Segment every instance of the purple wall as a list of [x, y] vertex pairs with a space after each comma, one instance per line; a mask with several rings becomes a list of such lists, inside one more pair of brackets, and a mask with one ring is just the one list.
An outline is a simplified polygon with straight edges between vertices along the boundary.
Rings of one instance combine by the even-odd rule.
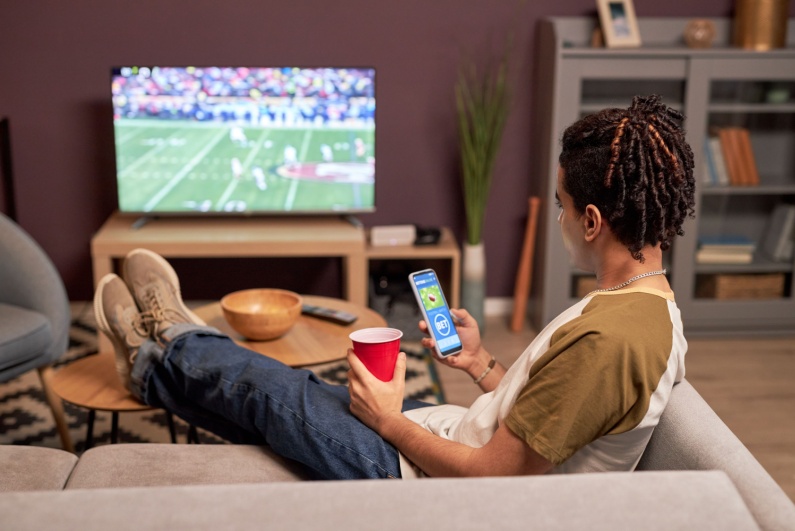
[[[530, 175], [534, 23], [541, 17], [595, 15], [594, 0], [541, 0], [530, 2], [495, 0], [405, 0], [398, 2], [363, 0], [270, 0], [259, 2], [248, 0], [140, 0], [136, 2], [30, 0], [0, 4], [0, 116], [10, 117], [19, 221], [47, 251], [57, 265], [73, 300], [90, 299], [92, 291], [89, 239], [116, 206], [111, 112], [109, 101], [109, 68], [120, 64], [291, 65], [374, 65], [378, 72], [377, 213], [359, 217], [367, 225], [409, 223], [451, 226], [462, 240], [464, 223], [457, 166], [453, 88], [463, 51], [485, 57], [488, 40], [514, 28], [517, 37], [513, 79], [514, 103], [497, 169], [486, 225], [489, 296], [511, 296], [525, 219], [526, 201], [536, 182], [549, 176]], [[294, 261], [260, 264], [216, 260], [177, 264], [192, 290], [184, 289], [188, 297], [218, 296], [239, 286], [218, 280], [235, 276], [244, 288], [262, 284], [263, 267], [286, 276], [290, 288], [322, 294], [337, 294], [338, 264], [318, 262], [300, 265]], [[637, 16], [728, 16], [734, 3], [730, 0], [704, 0], [698, 4], [636, 1]], [[308, 271], [315, 278], [309, 286], [300, 285]]]

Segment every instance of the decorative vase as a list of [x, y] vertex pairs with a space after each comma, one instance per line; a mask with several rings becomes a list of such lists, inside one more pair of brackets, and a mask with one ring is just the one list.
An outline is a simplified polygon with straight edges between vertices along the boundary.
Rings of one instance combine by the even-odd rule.
[[786, 43], [786, 37], [789, 8], [789, 0], [738, 0], [735, 11], [734, 22], [734, 45], [746, 49], [761, 51], [784, 47]]
[[486, 276], [486, 267], [484, 243], [474, 244], [465, 243], [463, 249], [462, 282], [462, 307], [468, 311], [476, 321], [482, 334], [485, 330], [485, 298]]

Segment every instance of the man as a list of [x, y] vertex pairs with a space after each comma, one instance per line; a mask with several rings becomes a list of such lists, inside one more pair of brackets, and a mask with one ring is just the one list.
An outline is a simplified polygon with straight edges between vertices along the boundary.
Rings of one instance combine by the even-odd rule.
[[134, 393], [148, 404], [166, 409], [233, 442], [270, 445], [275, 452], [302, 463], [321, 478], [353, 478], [535, 474], [547, 472], [633, 470], [666, 404], [673, 384], [683, 377], [686, 347], [680, 318], [662, 266], [663, 254], [693, 211], [693, 156], [679, 124], [683, 117], [653, 97], [636, 97], [629, 109], [609, 109], [576, 122], [564, 132], [556, 187], [563, 241], [576, 267], [595, 272], [598, 288], [547, 325], [509, 370], [504, 368], [483, 348], [475, 321], [465, 310], [454, 310], [464, 351], [440, 361], [468, 373], [485, 393], [469, 408], [404, 401], [405, 354], [400, 354], [391, 383], [375, 379], [349, 349], [349, 387], [332, 386], [319, 381], [311, 372], [293, 369], [238, 346], [194, 317], [181, 300], [177, 276], [164, 259], [146, 250], [134, 250], [124, 262], [123, 279], [110, 274], [99, 285], [95, 299], [98, 327], [114, 341], [120, 373]]

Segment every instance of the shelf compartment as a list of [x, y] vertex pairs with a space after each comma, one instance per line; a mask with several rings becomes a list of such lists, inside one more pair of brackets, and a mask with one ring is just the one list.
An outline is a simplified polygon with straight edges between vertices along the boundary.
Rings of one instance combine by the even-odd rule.
[[614, 79], [605, 80], [585, 79], [582, 83], [582, 91], [580, 109], [583, 114], [591, 114], [610, 107], [625, 108], [629, 107], [634, 96], [638, 94], [660, 94], [664, 103], [680, 111], [684, 108], [684, 101], [685, 85], [683, 80], [675, 79], [635, 79], [618, 81]]
[[763, 112], [777, 112], [762, 110], [768, 107], [772, 108], [783, 107], [795, 108], [795, 82], [791, 81], [730, 80], [712, 81], [710, 99], [710, 110], [714, 107], [732, 109], [739, 107], [759, 108]]
[[795, 112], [779, 114], [762, 114], [750, 112], [746, 113], [711, 113], [708, 118], [708, 131], [714, 131], [722, 127], [743, 127], [748, 129], [754, 160], [760, 179], [760, 186], [742, 187], [748, 189], [757, 188], [762, 189], [766, 186], [773, 187], [767, 193], [791, 193], [786, 187], [795, 187]]
[[[769, 265], [760, 251], [771, 221], [771, 215], [776, 205], [782, 202], [795, 202], [795, 195], [785, 195], [767, 194], [763, 195], [733, 194], [703, 194], [697, 208], [696, 218], [699, 225], [698, 240], [730, 236], [741, 236], [756, 243], [756, 252], [753, 264], [733, 267], [760, 267], [764, 270], [770, 270], [773, 266]], [[712, 265], [698, 264], [697, 268], [712, 267]]]

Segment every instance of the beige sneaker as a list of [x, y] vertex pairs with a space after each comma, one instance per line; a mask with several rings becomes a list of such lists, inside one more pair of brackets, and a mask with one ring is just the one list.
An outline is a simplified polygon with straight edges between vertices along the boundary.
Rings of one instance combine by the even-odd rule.
[[191, 323], [204, 326], [206, 323], [190, 311], [184, 303], [181, 296], [178, 277], [173, 269], [163, 257], [151, 251], [144, 249], [136, 249], [128, 253], [124, 261], [122, 276], [133, 296], [144, 319], [151, 324], [153, 337], [158, 338], [164, 330], [177, 323]]
[[124, 281], [115, 274], [107, 274], [99, 283], [94, 298], [94, 311], [98, 329], [109, 338], [114, 348], [116, 368], [120, 378], [126, 388], [130, 389], [130, 372], [132, 364], [142, 343], [150, 337], [147, 324], [141, 315], [131, 294]]

